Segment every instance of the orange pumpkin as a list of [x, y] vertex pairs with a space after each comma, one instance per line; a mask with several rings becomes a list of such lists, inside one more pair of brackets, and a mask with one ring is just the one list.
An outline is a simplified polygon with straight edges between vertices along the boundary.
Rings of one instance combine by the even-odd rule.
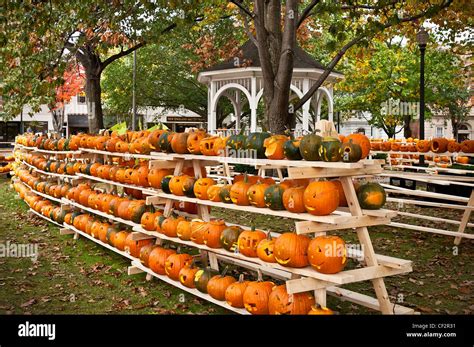
[[298, 235], [294, 233], [284, 233], [276, 239], [274, 246], [274, 251], [275, 259], [280, 265], [299, 268], [308, 266], [308, 254], [307, 250], [310, 242], [310, 238], [305, 235]]
[[141, 226], [146, 230], [152, 231], [155, 230], [154, 221], [155, 223], [155, 218], [156, 218], [162, 215], [162, 212], [158, 212], [160, 211], [154, 213], [150, 212], [146, 212], [142, 215], [141, 220]]
[[177, 225], [176, 232], [177, 236], [182, 240], [183, 240], [187, 241], [191, 239], [191, 222], [190, 222], [186, 220], [181, 220]]
[[244, 292], [243, 299], [243, 303], [246, 310], [252, 314], [257, 315], [268, 314], [268, 300], [274, 286], [275, 286], [273, 282], [262, 282], [249, 282]]
[[212, 219], [208, 224], [207, 230], [204, 234], [203, 239], [203, 243], [209, 247], [212, 248], [219, 248], [221, 247], [220, 238], [222, 231], [227, 228], [227, 227], [224, 220], [222, 219]]
[[421, 140], [416, 143], [417, 151], [422, 153], [426, 153], [426, 152], [430, 151], [431, 147], [431, 141], [429, 140]]
[[189, 288], [195, 288], [194, 280], [195, 276], [199, 269], [191, 266], [185, 266], [180, 270], [179, 275], [179, 277], [180, 283]]
[[451, 141], [448, 143], [447, 150], [452, 153], [457, 152], [459, 152], [461, 150], [461, 146], [458, 142], [454, 141]]
[[140, 254], [140, 249], [144, 246], [155, 243], [153, 239], [135, 240], [133, 240], [133, 235], [131, 232], [127, 237], [125, 241], [125, 245], [124, 250], [128, 253], [134, 257], [139, 258]]
[[165, 260], [165, 272], [167, 276], [176, 281], [180, 280], [180, 273], [181, 269], [188, 266], [192, 264], [193, 260], [192, 256], [188, 254], [172, 254]]
[[161, 189], [162, 180], [165, 176], [172, 175], [173, 171], [172, 169], [150, 169], [148, 173], [148, 180], [149, 186], [153, 187], [154, 188]]
[[335, 211], [339, 205], [339, 193], [336, 186], [333, 182], [325, 181], [317, 181], [309, 184], [307, 188], [305, 189], [303, 199], [304, 197], [304, 204], [307, 211], [311, 214], [319, 216], [328, 215]]
[[269, 159], [281, 160], [285, 158], [284, 147], [285, 142], [288, 140], [288, 137], [283, 135], [274, 135], [264, 140], [265, 154], [265, 156]]
[[272, 238], [270, 233], [268, 233], [267, 238], [260, 241], [257, 246], [257, 256], [262, 260], [271, 263], [275, 263], [276, 261], [274, 253], [274, 247], [276, 239]]
[[213, 185], [208, 188], [207, 193], [208, 200], [215, 202], [221, 202], [220, 194], [220, 190], [223, 185], [221, 184], [215, 184], [217, 185]]
[[331, 181], [335, 186], [338, 191], [339, 197], [339, 206], [347, 207], [348, 206], [347, 202], [343, 188], [342, 184], [340, 180], [335, 180]]
[[448, 140], [444, 138], [435, 138], [431, 140], [431, 151], [435, 153], [443, 153], [447, 151], [448, 144]]
[[180, 154], [184, 154], [189, 153], [187, 146], [187, 140], [189, 136], [189, 133], [175, 133], [171, 140], [171, 149], [176, 153]]
[[216, 275], [209, 280], [207, 284], [207, 291], [209, 295], [213, 298], [217, 300], [224, 301], [225, 299], [225, 294], [227, 289], [232, 283], [236, 282], [235, 278], [231, 276]]
[[309, 310], [308, 315], [333, 315], [334, 313], [333, 311], [326, 307], [321, 307], [320, 305], [316, 304], [316, 305], [312, 307], [310, 311]]
[[243, 206], [247, 206], [250, 205], [249, 200], [247, 193], [249, 189], [252, 185], [247, 179], [242, 180], [244, 181], [240, 181], [233, 184], [230, 189], [230, 198], [232, 202], [233, 203], [237, 205]]
[[200, 141], [207, 136], [209, 136], [203, 131], [197, 131], [190, 133], [187, 139], [187, 147], [188, 151], [192, 154], [201, 154], [200, 145]]
[[282, 198], [283, 204], [286, 210], [296, 213], [302, 213], [307, 211], [304, 204], [304, 198], [303, 200], [304, 195], [305, 187], [293, 187], [285, 190]]
[[286, 289], [286, 285], [279, 285], [281, 286], [274, 287], [269, 297], [268, 303], [269, 313], [271, 315], [300, 315], [307, 314], [311, 309], [315, 302], [313, 295], [308, 292], [298, 293], [289, 295]]
[[202, 139], [201, 139], [199, 143], [199, 152], [206, 156], [213, 156], [217, 155], [217, 153], [214, 148], [215, 142], [218, 138], [219, 137], [206, 137]]
[[269, 186], [269, 184], [265, 183], [257, 182], [259, 183], [254, 184], [248, 188], [247, 193], [248, 200], [251, 206], [252, 205], [253, 206], [262, 208], [266, 206], [265, 203], [264, 197], [265, 193], [265, 191]]
[[174, 250], [168, 249], [161, 247], [155, 247], [151, 252], [148, 259], [149, 267], [151, 270], [158, 274], [162, 275], [166, 275], [166, 269], [165, 271], [166, 262], [167, 258], [172, 255], [176, 253]]
[[346, 264], [347, 260], [346, 248], [344, 240], [336, 236], [319, 236], [309, 242], [308, 251], [308, 257], [310, 265], [319, 272], [326, 274], [332, 274], [337, 273], [343, 270]]
[[217, 183], [211, 178], [201, 178], [197, 180], [196, 179], [193, 190], [194, 191], [194, 195], [199, 199], [204, 200], [208, 200], [208, 191], [209, 187], [214, 185]]
[[247, 230], [242, 232], [239, 236], [237, 244], [238, 245], [239, 253], [249, 257], [257, 257], [257, 247], [260, 241], [266, 238], [266, 234], [260, 230], [255, 230], [255, 228], [250, 229], [252, 230]]
[[369, 155], [371, 147], [370, 142], [370, 141], [367, 136], [364, 135], [359, 133], [355, 133], [357, 134], [352, 134], [345, 137], [344, 139], [344, 143], [349, 143], [351, 139], [353, 144], [357, 144], [361, 147], [362, 153], [361, 159], [365, 158]]
[[240, 308], [244, 308], [243, 297], [243, 295], [249, 283], [248, 281], [244, 281], [243, 279], [243, 275], [240, 275], [239, 281], [233, 283], [228, 286], [225, 292], [225, 299], [227, 303], [228, 304], [233, 307]]
[[464, 140], [461, 144], [461, 151], [465, 153], [474, 153], [474, 140]]
[[203, 244], [204, 242], [204, 236], [206, 233], [209, 226], [208, 223], [203, 221], [199, 219], [193, 219], [191, 222], [190, 226], [191, 230], [191, 234], [190, 238], [194, 243], [199, 244]]
[[170, 216], [164, 220], [161, 226], [161, 230], [164, 235], [171, 237], [177, 237], [177, 229], [178, 223], [185, 220], [185, 218], [181, 216], [176, 217], [172, 216]]

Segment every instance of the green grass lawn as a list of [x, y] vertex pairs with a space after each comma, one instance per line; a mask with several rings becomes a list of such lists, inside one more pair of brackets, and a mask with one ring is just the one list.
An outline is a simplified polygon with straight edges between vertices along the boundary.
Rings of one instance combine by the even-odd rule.
[[[229, 314], [229, 311], [200, 299], [158, 280], [146, 281], [144, 273], [128, 277], [127, 271], [130, 261], [84, 238], [74, 241], [71, 235], [59, 236], [59, 228], [29, 213], [27, 205], [19, 199], [11, 188], [9, 180], [0, 179], [0, 244], [11, 243], [20, 244], [31, 243], [38, 244], [40, 254], [36, 263], [27, 258], [0, 258], [0, 314], [97, 314], [101, 313], [122, 314]], [[474, 242], [464, 239], [457, 251], [457, 255], [453, 254], [453, 238], [445, 236], [381, 226], [369, 228], [376, 253], [412, 260], [415, 268], [412, 273], [386, 278], [387, 289], [392, 299], [423, 313], [470, 314], [474, 312], [474, 268], [472, 259], [474, 254]], [[224, 217], [227, 221], [242, 224], [254, 223], [257, 228], [278, 231], [289, 231], [294, 229], [294, 222], [288, 219], [231, 211], [214, 210], [212, 215]], [[327, 306], [343, 314], [375, 313], [371, 310], [329, 296]], [[421, 209], [411, 207], [412, 211], [460, 220], [460, 213], [445, 210]], [[373, 290], [370, 282], [361, 282], [344, 287], [373, 295]], [[356, 235], [352, 230], [336, 232], [349, 243], [357, 243]], [[444, 224], [436, 223], [436, 228], [445, 228]], [[245, 271], [247, 279], [255, 275]], [[238, 273], [236, 267], [231, 267], [231, 272]], [[432, 223], [417, 223], [433, 227]], [[355, 262], [350, 262], [349, 268], [356, 266]], [[452, 224], [449, 229], [454, 230]]]

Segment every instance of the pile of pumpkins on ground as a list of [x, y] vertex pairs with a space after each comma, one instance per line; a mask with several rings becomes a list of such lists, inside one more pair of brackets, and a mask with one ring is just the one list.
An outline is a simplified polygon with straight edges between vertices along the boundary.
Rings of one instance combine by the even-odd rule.
[[[410, 138], [405, 140], [399, 139], [390, 139], [386, 141], [379, 139], [371, 139], [371, 150], [377, 151], [394, 152], [415, 152], [424, 153], [431, 152], [441, 154], [449, 152], [450, 153], [474, 153], [474, 140], [465, 140], [460, 143], [453, 139], [439, 138], [434, 138], [431, 140], [422, 140]], [[447, 164], [451, 163], [451, 158], [448, 156], [432, 156], [428, 155], [424, 158], [429, 161], [433, 161], [441, 166], [448, 166]], [[456, 157], [456, 162], [460, 164], [474, 164], [474, 158], [460, 155]], [[399, 156], [408, 159], [419, 159], [419, 154], [405, 154]], [[395, 154], [391, 156], [395, 161], [397, 157]]]
[[122, 135], [115, 132], [105, 135], [96, 135], [82, 134], [74, 135], [67, 139], [52, 139], [44, 135], [25, 134], [17, 137], [17, 143], [30, 147], [51, 150], [78, 150], [83, 148], [122, 153], [147, 154], [154, 152], [159, 152], [185, 154], [201, 154], [207, 156], [222, 156], [235, 155], [232, 151], [252, 150], [253, 158], [258, 158], [318, 161], [337, 162], [356, 162], [367, 157], [370, 151], [370, 141], [364, 134], [352, 134], [346, 137], [342, 135], [334, 136], [321, 136], [316, 133], [311, 134], [295, 139], [285, 135], [275, 135], [265, 132], [255, 132], [248, 135], [236, 134], [228, 137], [212, 136], [201, 130], [178, 133], [165, 130], [144, 130], [135, 132], [129, 131]]

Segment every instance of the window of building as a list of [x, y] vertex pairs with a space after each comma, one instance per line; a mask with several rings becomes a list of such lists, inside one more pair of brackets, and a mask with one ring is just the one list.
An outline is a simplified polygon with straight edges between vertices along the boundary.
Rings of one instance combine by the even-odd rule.
[[460, 142], [464, 141], [465, 140], [470, 139], [470, 127], [466, 124], [460, 124], [458, 128], [458, 137], [457, 141]]
[[86, 97], [81, 95], [78, 95], [77, 98], [78, 104], [85, 104], [86, 102]]
[[436, 127], [436, 129], [435, 136], [439, 138], [439, 137], [443, 137], [444, 129], [443, 127]]

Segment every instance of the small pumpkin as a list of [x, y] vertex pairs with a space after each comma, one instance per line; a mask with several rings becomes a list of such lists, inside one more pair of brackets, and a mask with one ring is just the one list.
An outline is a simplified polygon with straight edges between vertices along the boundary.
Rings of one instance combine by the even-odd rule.
[[[161, 189], [162, 189], [164, 193], [171, 194], [170, 185], [170, 183], [174, 176], [170, 175], [166, 175], [168, 176], [163, 177], [161, 183]], [[184, 193], [183, 194], [184, 196]]]
[[307, 249], [310, 242], [310, 238], [305, 235], [298, 235], [294, 233], [289, 232], [281, 235], [276, 239], [274, 246], [274, 252], [275, 260], [281, 265], [285, 266], [299, 268], [309, 266]]
[[177, 227], [180, 222], [185, 220], [185, 218], [181, 216], [173, 217], [175, 216], [170, 216], [163, 221], [161, 225], [161, 232], [167, 236], [172, 237], [177, 237]]
[[426, 153], [426, 152], [430, 151], [431, 147], [431, 141], [429, 140], [419, 140], [416, 144], [417, 151], [422, 153]]
[[215, 142], [216, 141], [218, 137], [206, 137], [202, 139], [201, 139], [199, 143], [199, 150], [203, 155], [208, 156], [213, 156], [217, 155], [217, 154], [214, 148]]
[[[230, 195], [231, 185], [218, 185], [220, 186], [219, 193], [219, 198], [221, 202], [226, 203], [232, 203], [232, 200]], [[213, 199], [210, 201], [214, 201]]]
[[357, 193], [358, 200], [361, 208], [366, 209], [372, 210], [379, 209], [385, 204], [386, 200], [386, 193], [383, 187], [379, 184], [375, 182], [369, 182], [364, 184], [363, 184], [358, 188]]
[[341, 150], [342, 156], [342, 161], [350, 163], [354, 162], [358, 162], [362, 157], [362, 150], [359, 144], [353, 143], [353, 139], [349, 139], [349, 141], [342, 144]]
[[162, 185], [162, 181], [165, 176], [169, 176], [172, 175], [173, 171], [172, 169], [152, 169], [150, 170], [149, 170], [147, 179], [150, 186], [154, 188], [161, 189]]
[[203, 244], [204, 242], [204, 236], [206, 233], [209, 226], [208, 223], [203, 221], [199, 219], [193, 219], [191, 222], [190, 226], [191, 230], [191, 234], [190, 238], [194, 243], [199, 244]]
[[225, 292], [225, 299], [228, 304], [233, 307], [240, 308], [244, 308], [243, 297], [244, 292], [247, 287], [249, 282], [244, 280], [244, 275], [239, 275], [239, 281], [233, 283], [228, 286]]
[[220, 190], [223, 185], [221, 184], [215, 184], [217, 185], [213, 185], [208, 188], [207, 193], [208, 200], [215, 202], [221, 202], [220, 195]]

